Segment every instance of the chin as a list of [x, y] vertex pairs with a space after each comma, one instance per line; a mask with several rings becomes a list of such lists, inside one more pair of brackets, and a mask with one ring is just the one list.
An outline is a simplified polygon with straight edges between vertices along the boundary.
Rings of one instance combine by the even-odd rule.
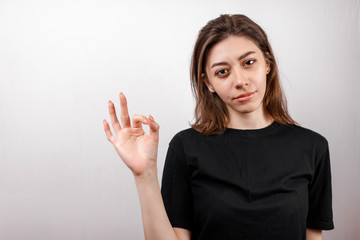
[[255, 111], [255, 109], [248, 109], [244, 110], [238, 112], [246, 114], [251, 113]]
[[247, 107], [249, 108], [240, 108], [234, 109], [235, 111], [239, 113], [246, 114], [254, 112], [256, 109], [257, 108], [253, 108]]
[[246, 114], [254, 112], [258, 110], [261, 106], [260, 106], [257, 104], [247, 104], [243, 106], [237, 106], [236, 108], [232, 108], [239, 113]]

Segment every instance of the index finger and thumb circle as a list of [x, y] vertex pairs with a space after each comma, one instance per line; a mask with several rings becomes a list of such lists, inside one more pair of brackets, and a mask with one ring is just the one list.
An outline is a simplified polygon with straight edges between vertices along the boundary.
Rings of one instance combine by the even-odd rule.
[[[142, 124], [147, 124], [150, 128], [150, 135], [158, 139], [159, 133], [159, 124], [156, 123], [151, 115], [149, 115], [149, 119], [142, 115], [133, 115], [133, 128], [142, 128]], [[124, 94], [121, 91], [119, 95], [120, 100], [121, 110], [121, 121], [123, 125], [123, 128], [131, 128], [130, 118], [129, 116], [127, 104], [127, 100]], [[118, 132], [122, 129], [117, 117], [114, 105], [110, 100], [108, 106], [112, 125], [115, 131]], [[115, 139], [110, 129], [108, 122], [104, 119], [103, 123], [105, 132], [107, 137], [110, 142], [113, 142]]]
[[153, 138], [158, 139], [159, 135], [159, 128], [160, 128], [159, 124], [155, 122], [154, 118], [150, 115], [149, 114], [149, 118], [150, 122], [149, 120], [150, 124], [149, 122], [150, 130], [150, 136], [155, 137]]

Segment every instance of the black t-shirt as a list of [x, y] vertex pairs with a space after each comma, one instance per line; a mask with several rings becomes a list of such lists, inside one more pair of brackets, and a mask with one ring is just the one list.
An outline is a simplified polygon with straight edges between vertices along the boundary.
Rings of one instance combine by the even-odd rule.
[[189, 229], [192, 233], [192, 240], [217, 240], [222, 239], [233, 240], [306, 240], [306, 228], [329, 230], [333, 229], [331, 173], [328, 144], [327, 140], [319, 134], [303, 127], [292, 125], [285, 125], [274, 122], [270, 125], [261, 129], [250, 130], [228, 129], [224, 134], [205, 136], [190, 128], [182, 131], [175, 135], [169, 145], [164, 168], [161, 190], [168, 217], [173, 227]]

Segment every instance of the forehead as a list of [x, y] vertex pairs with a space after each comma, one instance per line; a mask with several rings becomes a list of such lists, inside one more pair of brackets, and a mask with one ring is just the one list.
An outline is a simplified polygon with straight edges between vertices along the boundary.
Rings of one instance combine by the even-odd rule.
[[243, 36], [231, 36], [214, 45], [210, 50], [207, 59], [207, 65], [211, 64], [218, 61], [225, 60], [233, 58], [236, 59], [243, 54], [250, 51], [254, 51], [256, 55], [257, 54], [262, 54], [261, 50], [257, 47], [257, 46], [249, 37]]

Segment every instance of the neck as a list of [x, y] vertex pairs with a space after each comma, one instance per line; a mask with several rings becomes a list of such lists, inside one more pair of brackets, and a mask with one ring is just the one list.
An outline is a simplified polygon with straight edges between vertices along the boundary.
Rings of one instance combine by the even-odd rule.
[[229, 114], [230, 120], [228, 126], [228, 128], [239, 129], [259, 129], [264, 128], [270, 125], [273, 121], [273, 119], [269, 118], [266, 117], [263, 110], [255, 111], [257, 112], [242, 113], [231, 111], [229, 108]]

